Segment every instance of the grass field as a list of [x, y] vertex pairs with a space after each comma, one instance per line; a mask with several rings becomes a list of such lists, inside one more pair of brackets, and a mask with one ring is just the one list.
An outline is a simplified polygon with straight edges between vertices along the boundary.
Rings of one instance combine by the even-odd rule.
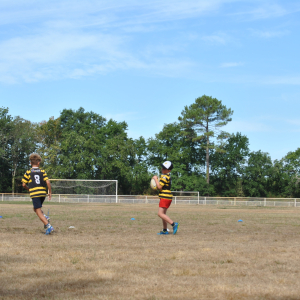
[[300, 210], [296, 208], [228, 207], [184, 205], [173, 205], [169, 210], [169, 216], [180, 223], [177, 235], [161, 236], [157, 235], [162, 226], [157, 214], [157, 205], [107, 204], [63, 204], [46, 202], [44, 208], [46, 214], [50, 208], [51, 223], [56, 231], [50, 236], [44, 235], [43, 225], [33, 212], [31, 203], [2, 203], [0, 209], [0, 299], [146, 299], [150, 300], [163, 299], [294, 299], [300, 299]]

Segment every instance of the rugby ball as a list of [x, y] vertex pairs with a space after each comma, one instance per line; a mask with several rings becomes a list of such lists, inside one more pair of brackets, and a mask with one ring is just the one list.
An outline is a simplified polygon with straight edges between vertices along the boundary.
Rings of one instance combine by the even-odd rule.
[[152, 178], [150, 182], [150, 185], [151, 189], [156, 190], [157, 190], [157, 188], [155, 180]]

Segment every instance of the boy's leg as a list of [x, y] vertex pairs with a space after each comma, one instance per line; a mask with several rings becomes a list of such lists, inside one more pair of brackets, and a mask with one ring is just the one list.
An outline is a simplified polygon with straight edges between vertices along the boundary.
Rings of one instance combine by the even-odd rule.
[[[46, 215], [43, 211], [42, 209], [41, 211], [46, 219], [47, 219], [49, 225], [50, 221], [50, 217]], [[44, 225], [44, 229], [47, 229], [47, 225]], [[49, 211], [48, 209], [48, 213], [49, 215]]]
[[168, 208], [160, 207], [159, 207], [158, 215], [162, 220], [163, 226], [163, 230], [158, 233], [158, 235], [164, 235], [169, 234], [168, 229], [167, 231], [168, 223], [172, 224], [173, 223], [169, 223], [173, 221], [166, 215], [167, 209]]
[[162, 218], [163, 224], [163, 229], [167, 229], [167, 223], [169, 223], [173, 228], [173, 234], [176, 234], [178, 229], [179, 224], [174, 222], [166, 215], [167, 209], [168, 208], [159, 207], [158, 217]]
[[36, 197], [38, 198], [33, 198], [32, 201], [35, 213], [36, 213], [39, 218], [44, 224], [44, 225], [48, 225], [48, 223], [49, 223], [42, 210], [42, 206], [45, 199], [45, 197]]
[[41, 209], [42, 208], [37, 208], [36, 210], [34, 207], [34, 210], [37, 215], [44, 224], [45, 225], [49, 224], [48, 223], [48, 221], [44, 215]]
[[164, 220], [162, 218], [163, 228], [163, 229], [167, 229], [167, 225], [168, 223]]
[[173, 221], [166, 215], [167, 209], [168, 208], [160, 207], [159, 207], [158, 214], [158, 216], [162, 219], [164, 228], [165, 230], [167, 227], [167, 223], [171, 224], [169, 225], [173, 224]]
[[[50, 217], [46, 215], [43, 211], [44, 210], [41, 210], [43, 214], [48, 221], [50, 221]], [[49, 214], [49, 211], [48, 212]]]
[[45, 230], [46, 228], [46, 233], [44, 234], [49, 235], [53, 230], [54, 232], [54, 229], [48, 221], [43, 212], [42, 211], [42, 205], [45, 199], [45, 197], [39, 197], [31, 199], [33, 203], [35, 213], [36, 213], [39, 218], [44, 224]]
[[168, 234], [167, 229], [167, 224], [169, 223], [173, 228], [173, 234], [177, 234], [176, 233], [178, 229], [178, 223], [173, 222], [166, 214], [167, 212], [167, 210], [171, 204], [172, 200], [162, 198], [160, 199], [158, 215], [162, 220], [163, 224], [163, 231], [162, 231], [158, 234]]

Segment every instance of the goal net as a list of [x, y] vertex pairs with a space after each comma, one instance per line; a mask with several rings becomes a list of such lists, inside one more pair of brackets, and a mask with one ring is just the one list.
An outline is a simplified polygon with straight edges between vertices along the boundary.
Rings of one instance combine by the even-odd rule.
[[52, 191], [52, 197], [54, 200], [58, 200], [58, 202], [118, 202], [118, 180], [100, 180], [60, 179], [50, 179]]
[[187, 203], [200, 204], [199, 193], [200, 192], [194, 191], [172, 191], [173, 197], [175, 204], [180, 203]]

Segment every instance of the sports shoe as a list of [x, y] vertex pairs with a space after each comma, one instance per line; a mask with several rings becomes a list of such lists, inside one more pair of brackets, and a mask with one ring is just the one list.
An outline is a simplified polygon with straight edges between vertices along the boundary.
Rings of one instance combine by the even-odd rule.
[[44, 214], [44, 216], [47, 220], [49, 222], [50, 221], [50, 217], [48, 217], [48, 216]]
[[53, 231], [54, 231], [54, 228], [51, 226], [49, 226], [46, 231], [45, 234], [48, 235]]
[[173, 235], [175, 235], [176, 234], [178, 229], [179, 223], [176, 222], [173, 227]]
[[167, 231], [160, 231], [160, 232], [156, 234], [160, 235], [167, 235], [170, 233]]

